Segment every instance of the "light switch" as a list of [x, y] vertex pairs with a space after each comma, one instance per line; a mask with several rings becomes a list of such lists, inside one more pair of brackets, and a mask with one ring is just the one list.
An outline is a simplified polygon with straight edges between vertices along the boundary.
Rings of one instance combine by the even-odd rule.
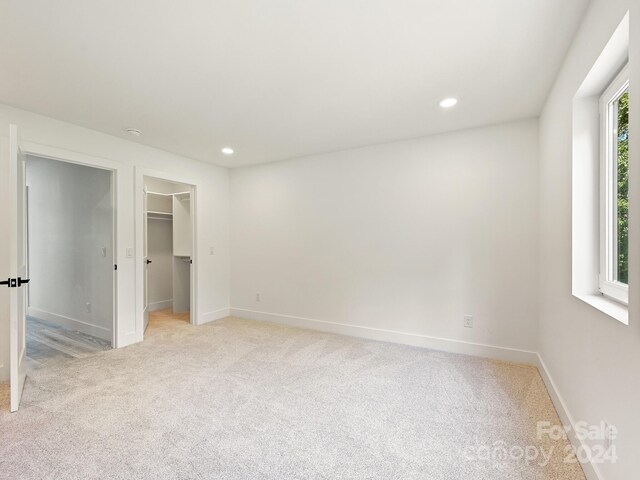
[[134, 249], [130, 247], [126, 248], [126, 257], [129, 258], [133, 258], [134, 254]]

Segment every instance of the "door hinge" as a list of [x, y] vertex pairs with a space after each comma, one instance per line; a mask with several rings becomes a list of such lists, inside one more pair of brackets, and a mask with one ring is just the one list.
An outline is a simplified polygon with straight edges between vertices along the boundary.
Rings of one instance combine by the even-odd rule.
[[114, 270], [117, 270], [118, 268], [117, 264], [114, 265]]

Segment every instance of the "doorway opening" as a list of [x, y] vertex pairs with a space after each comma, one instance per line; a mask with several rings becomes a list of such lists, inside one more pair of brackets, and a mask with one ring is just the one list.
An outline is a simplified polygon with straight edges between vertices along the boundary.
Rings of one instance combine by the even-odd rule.
[[193, 258], [194, 228], [192, 203], [194, 192], [193, 186], [186, 184], [152, 177], [144, 175], [144, 230], [143, 235], [144, 329], [145, 333], [150, 322], [154, 324], [173, 321], [195, 324], [195, 318], [192, 300], [194, 291]]
[[115, 295], [114, 254], [115, 236], [114, 171], [27, 154], [25, 159], [26, 187], [25, 209], [26, 221], [27, 276], [33, 280], [27, 285], [26, 334], [26, 357], [28, 369], [37, 369], [65, 359], [84, 357], [113, 347], [115, 331]]

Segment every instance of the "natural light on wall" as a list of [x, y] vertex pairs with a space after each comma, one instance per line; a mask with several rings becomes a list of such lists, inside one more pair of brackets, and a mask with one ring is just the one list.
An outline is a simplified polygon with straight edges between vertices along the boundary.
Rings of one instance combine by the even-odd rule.
[[629, 37], [629, 15], [627, 14], [617, 28], [600, 56], [588, 74], [573, 100], [572, 227], [572, 294], [622, 323], [628, 324], [628, 203], [629, 81], [628, 63]]

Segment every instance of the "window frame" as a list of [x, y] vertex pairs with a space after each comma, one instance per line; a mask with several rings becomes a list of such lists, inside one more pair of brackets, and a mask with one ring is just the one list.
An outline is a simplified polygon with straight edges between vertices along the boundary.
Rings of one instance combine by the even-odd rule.
[[600, 293], [618, 302], [628, 305], [628, 285], [617, 281], [618, 251], [617, 233], [618, 211], [617, 201], [618, 193], [617, 149], [618, 117], [616, 107], [618, 101], [629, 89], [629, 67], [628, 62], [609, 85], [600, 97], [600, 143], [601, 147], [600, 160], [600, 251], [598, 285]]

